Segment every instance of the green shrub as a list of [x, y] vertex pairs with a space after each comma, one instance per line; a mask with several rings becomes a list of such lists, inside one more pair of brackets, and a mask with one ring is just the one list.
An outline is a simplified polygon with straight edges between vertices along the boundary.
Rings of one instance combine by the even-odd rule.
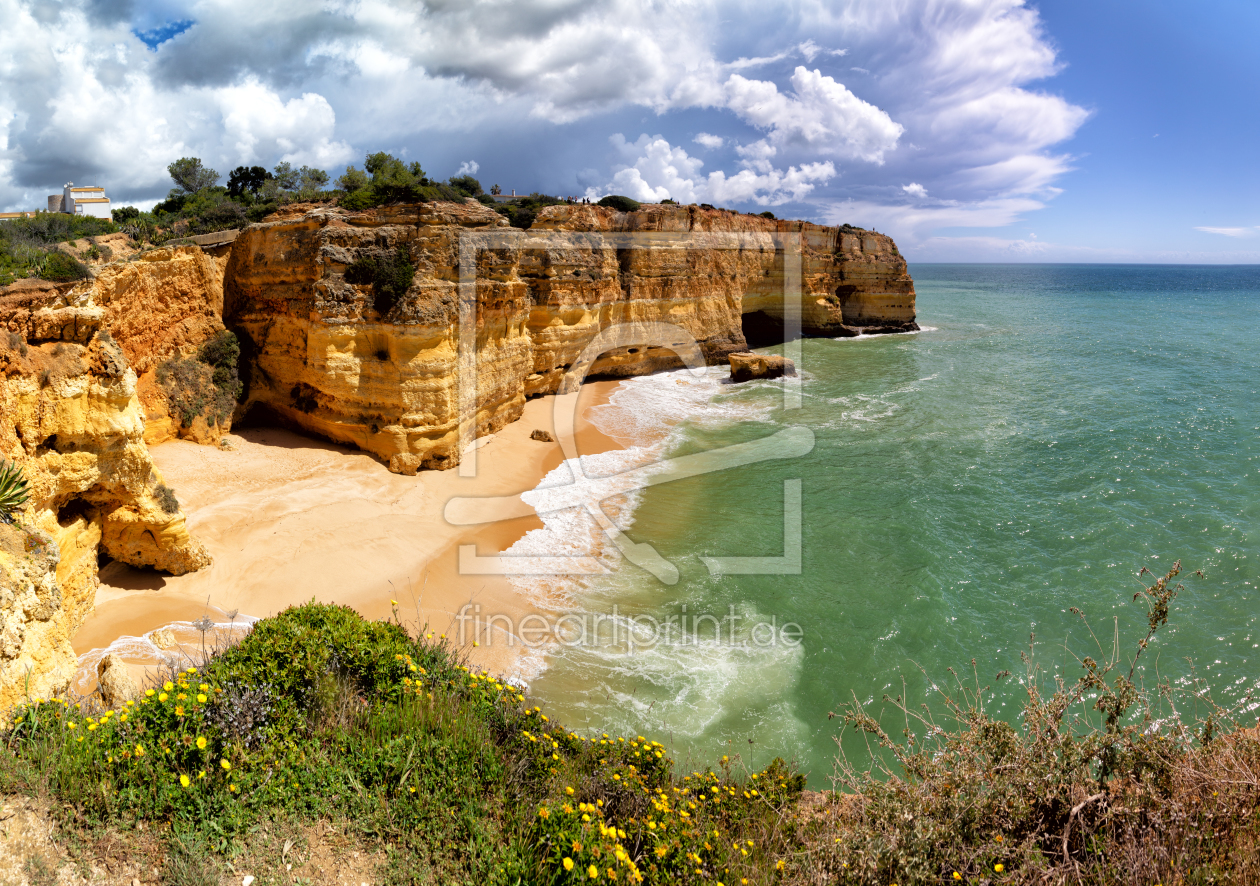
[[563, 204], [564, 201], [552, 196], [535, 192], [527, 196], [521, 196], [505, 202], [501, 202], [490, 200], [484, 201], [502, 215], [506, 217], [513, 228], [527, 229], [531, 226], [539, 211], [547, 206]]
[[628, 197], [620, 195], [609, 195], [602, 198], [598, 201], [598, 205], [624, 212], [630, 212], [638, 210], [641, 205], [639, 202]]
[[157, 373], [158, 381], [183, 427], [190, 427], [198, 416], [204, 416], [210, 423], [221, 424], [231, 416], [243, 391], [243, 385], [238, 374], [240, 343], [232, 332], [225, 330], [202, 345], [195, 359], [174, 358], [160, 363]]
[[0, 520], [11, 522], [13, 512], [25, 506], [29, 500], [30, 495], [29, 484], [21, 467], [9, 461], [0, 458]]
[[450, 178], [446, 184], [460, 194], [467, 197], [480, 197], [484, 192], [480, 183], [475, 177], [469, 174]]
[[165, 514], [172, 515], [178, 512], [180, 508], [179, 502], [173, 489], [164, 483], [158, 483], [154, 489], [154, 494], [160, 506]]
[[198, 360], [210, 366], [213, 370], [212, 381], [216, 388], [230, 396], [233, 401], [239, 400], [243, 387], [238, 371], [241, 349], [239, 340], [233, 332], [225, 329], [203, 344], [198, 352]]
[[59, 282], [66, 282], [83, 279], [89, 277], [89, 272], [86, 266], [72, 256], [58, 250], [49, 252], [44, 260], [40, 276], [48, 280]]
[[123, 206], [111, 210], [112, 220], [116, 223], [124, 223], [139, 217], [140, 212], [135, 206]]
[[406, 248], [400, 246], [392, 253], [371, 255], [358, 258], [345, 271], [345, 280], [356, 285], [370, 285], [373, 290], [373, 307], [383, 317], [389, 314], [397, 305], [410, 287], [416, 271]]
[[764, 211], [759, 214], [762, 218], [770, 220], [775, 220], [776, 217], [774, 213], [770, 211]]

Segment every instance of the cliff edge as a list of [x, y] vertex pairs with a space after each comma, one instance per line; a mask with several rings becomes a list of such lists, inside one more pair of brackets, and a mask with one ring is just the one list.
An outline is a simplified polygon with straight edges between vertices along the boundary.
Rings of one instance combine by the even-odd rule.
[[[892, 239], [877, 233], [686, 206], [656, 205], [628, 213], [588, 204], [546, 207], [528, 231], [513, 229], [497, 212], [470, 201], [389, 206], [358, 213], [329, 208], [249, 226], [236, 240], [224, 275], [224, 320], [244, 340], [251, 359], [248, 402], [296, 428], [375, 453], [399, 473], [457, 465], [461, 425], [458, 403], [460, 241], [465, 232], [487, 235], [475, 255], [477, 403], [472, 421], [476, 437], [491, 433], [520, 416], [526, 398], [556, 391], [585, 348], [605, 329], [668, 322], [692, 337], [709, 363], [721, 363], [732, 352], [783, 340], [786, 273], [788, 248], [799, 249], [799, 309], [801, 334], [833, 337], [916, 330], [913, 283]], [[627, 377], [683, 365], [671, 349], [631, 343], [603, 352], [589, 369], [593, 376]]]

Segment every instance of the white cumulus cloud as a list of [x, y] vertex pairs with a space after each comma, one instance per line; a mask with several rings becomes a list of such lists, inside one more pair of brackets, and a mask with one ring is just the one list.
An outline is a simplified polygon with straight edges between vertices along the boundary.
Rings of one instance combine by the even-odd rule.
[[768, 132], [768, 140], [775, 145], [803, 148], [822, 155], [881, 163], [886, 153], [894, 148], [904, 129], [883, 110], [859, 98], [846, 87], [829, 76], [798, 66], [791, 77], [792, 92], [783, 93], [774, 82], [751, 80], [734, 73], [725, 83], [725, 105], [749, 123]]
[[802, 200], [819, 184], [827, 181], [837, 174], [831, 161], [790, 166], [787, 170], [776, 169], [768, 161], [775, 149], [755, 150], [743, 169], [732, 175], [720, 170], [705, 175], [700, 171], [704, 161], [689, 156], [683, 148], [674, 146], [660, 136], [641, 135], [634, 143], [617, 133], [611, 140], [616, 150], [631, 161], [616, 170], [606, 186], [587, 189], [587, 196], [594, 200], [615, 192], [645, 202], [659, 202], [665, 199], [673, 199], [681, 203], [754, 202], [760, 205], [775, 205]]
[[[114, 0], [0, 0], [0, 209], [34, 208], [66, 179], [104, 184], [114, 200], [156, 200], [170, 187], [165, 165], [181, 156], [196, 155], [224, 174], [240, 162], [270, 166], [281, 160], [330, 169], [377, 149], [455, 169], [464, 157], [478, 156], [477, 170], [555, 193], [575, 193], [593, 184], [644, 198], [768, 205], [797, 202], [792, 211], [857, 223], [856, 209], [912, 244], [944, 225], [1005, 224], [1045, 205], [1075, 162], [1066, 146], [1089, 113], [1046, 85], [1062, 64], [1037, 10], [1025, 0], [765, 0], [757, 5], [698, 0], [666, 4], [621, 0], [474, 0], [415, 3], [410, 0], [274, 0], [172, 0], [146, 5]], [[657, 114], [661, 122], [638, 129], [665, 133], [608, 148], [608, 138], [631, 120]], [[706, 166], [677, 144], [690, 140], [708, 151], [735, 145], [735, 159]], [[152, 48], [135, 35], [170, 27], [187, 20], [187, 29]]]

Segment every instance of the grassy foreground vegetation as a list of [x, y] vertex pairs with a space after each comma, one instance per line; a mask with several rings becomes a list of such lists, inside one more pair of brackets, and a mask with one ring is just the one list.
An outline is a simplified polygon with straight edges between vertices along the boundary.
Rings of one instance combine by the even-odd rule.
[[1105, 657], [1081, 659], [1080, 679], [1056, 678], [1048, 692], [1030, 656], [1023, 714], [1013, 725], [984, 712], [989, 687], [961, 683], [941, 694], [948, 727], [901, 699], [890, 699], [904, 728], [896, 739], [858, 704], [843, 711], [844, 723], [873, 739], [871, 762], [861, 768], [841, 758], [834, 792], [805, 792], [803, 778], [780, 760], [757, 772], [727, 758], [702, 771], [677, 772], [665, 746], [644, 736], [580, 736], [551, 721], [518, 687], [468, 668], [441, 638], [411, 636], [397, 623], [367, 622], [347, 608], [310, 604], [257, 623], [245, 640], [148, 689], [139, 700], [108, 712], [55, 700], [33, 700], [16, 714], [0, 749], [0, 792], [44, 794], [72, 828], [129, 833], [148, 824], [164, 842], [164, 883], [215, 883], [246, 856], [259, 883], [303, 883], [283, 863], [293, 840], [260, 867], [257, 836], [322, 820], [381, 854], [374, 883], [760, 883], [940, 884], [1088, 883], [1177, 884], [1248, 883], [1260, 881], [1260, 741], [1196, 686], [1187, 693], [1197, 712], [1179, 710], [1185, 696], [1164, 682], [1149, 692], [1140, 686], [1140, 664], [1179, 590], [1177, 566], [1135, 595], [1148, 606], [1148, 629], [1127, 661], [1115, 644]]
[[[777, 762], [764, 771], [741, 776], [727, 759], [719, 768], [677, 776], [662, 745], [639, 736], [580, 737], [548, 719], [517, 687], [472, 671], [431, 635], [415, 640], [398, 624], [367, 622], [348, 608], [310, 604], [258, 623], [247, 638], [198, 667], [174, 673], [129, 705], [97, 712], [58, 700], [34, 700], [16, 713], [0, 756], [0, 792], [50, 792], [69, 819], [86, 828], [135, 828], [138, 822], [159, 823], [166, 833], [168, 867], [187, 882], [213, 882], [262, 822], [328, 819], [385, 848], [377, 882], [522, 883], [626, 882], [635, 883], [768, 882], [791, 851], [793, 833], [787, 817], [805, 782]], [[281, 865], [269, 882], [288, 882]]]

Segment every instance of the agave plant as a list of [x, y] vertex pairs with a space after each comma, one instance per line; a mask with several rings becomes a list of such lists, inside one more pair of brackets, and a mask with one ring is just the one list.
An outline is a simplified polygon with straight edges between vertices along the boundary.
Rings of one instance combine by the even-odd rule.
[[11, 513], [25, 505], [30, 497], [29, 485], [20, 466], [0, 458], [0, 518], [7, 522], [11, 522]]

